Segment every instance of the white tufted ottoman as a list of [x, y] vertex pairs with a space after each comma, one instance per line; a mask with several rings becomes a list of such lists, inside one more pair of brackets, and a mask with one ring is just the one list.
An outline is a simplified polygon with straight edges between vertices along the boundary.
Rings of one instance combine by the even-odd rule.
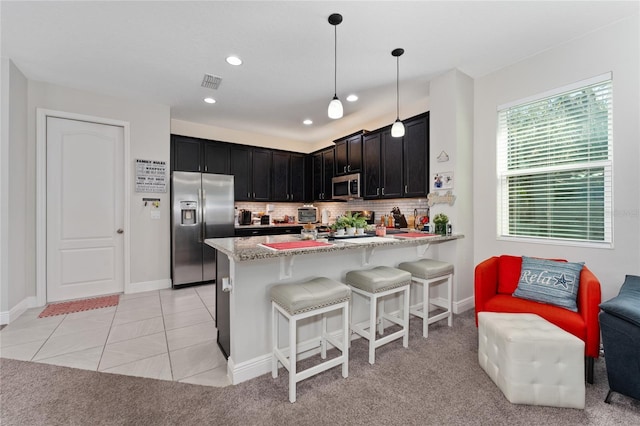
[[485, 312], [479, 312], [478, 317], [479, 347], [478, 352], [479, 364], [504, 394], [511, 403], [584, 409], [585, 405], [584, 362], [584, 341], [565, 331], [535, 314], [520, 314]]

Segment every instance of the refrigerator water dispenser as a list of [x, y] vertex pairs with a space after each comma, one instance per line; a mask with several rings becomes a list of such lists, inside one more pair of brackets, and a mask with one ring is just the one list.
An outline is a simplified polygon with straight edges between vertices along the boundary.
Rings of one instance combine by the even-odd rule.
[[181, 225], [196, 225], [196, 218], [197, 202], [193, 201], [180, 201], [181, 219]]

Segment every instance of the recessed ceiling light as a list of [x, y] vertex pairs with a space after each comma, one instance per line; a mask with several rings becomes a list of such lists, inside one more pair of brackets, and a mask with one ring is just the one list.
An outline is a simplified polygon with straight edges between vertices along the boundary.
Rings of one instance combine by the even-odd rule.
[[213, 104], [217, 101], [216, 100], [210, 97], [206, 97], [208, 98], [204, 98], [204, 102], [211, 104]]
[[238, 66], [242, 64], [242, 60], [239, 57], [235, 56], [230, 56], [226, 58], [227, 63], [228, 63], [231, 65]]
[[358, 96], [354, 94], [351, 94], [347, 96], [346, 100], [350, 102], [354, 102], [358, 100]]
[[313, 124], [313, 121], [310, 119], [306, 119], [302, 122], [304, 123], [302, 124], [309, 125]]

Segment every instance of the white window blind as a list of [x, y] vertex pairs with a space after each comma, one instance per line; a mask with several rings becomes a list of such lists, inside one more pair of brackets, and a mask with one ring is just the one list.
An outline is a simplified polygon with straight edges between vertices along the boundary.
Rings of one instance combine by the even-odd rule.
[[612, 85], [611, 76], [607, 75], [577, 87], [565, 88], [555, 93], [498, 108], [497, 164], [499, 188], [498, 195], [499, 212], [498, 223], [499, 236], [605, 243], [612, 242]]

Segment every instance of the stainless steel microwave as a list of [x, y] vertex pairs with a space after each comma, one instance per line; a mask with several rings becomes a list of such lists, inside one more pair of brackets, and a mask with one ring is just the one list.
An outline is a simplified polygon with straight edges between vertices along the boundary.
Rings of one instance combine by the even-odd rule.
[[361, 188], [361, 178], [360, 174], [349, 174], [351, 175], [337, 176], [332, 179], [332, 199], [345, 200], [357, 199], [361, 198], [360, 192]]

